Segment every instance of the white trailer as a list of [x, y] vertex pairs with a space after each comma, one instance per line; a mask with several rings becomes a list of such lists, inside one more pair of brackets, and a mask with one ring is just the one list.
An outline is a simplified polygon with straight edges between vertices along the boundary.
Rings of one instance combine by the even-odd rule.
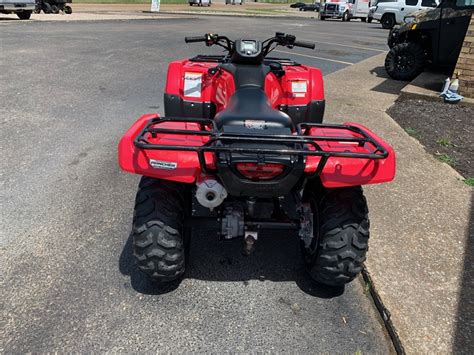
[[339, 18], [343, 21], [349, 21], [352, 19], [360, 19], [365, 22], [367, 19], [369, 11], [369, 0], [331, 0], [328, 2], [326, 2], [320, 11], [320, 19], [324, 20], [327, 18]]

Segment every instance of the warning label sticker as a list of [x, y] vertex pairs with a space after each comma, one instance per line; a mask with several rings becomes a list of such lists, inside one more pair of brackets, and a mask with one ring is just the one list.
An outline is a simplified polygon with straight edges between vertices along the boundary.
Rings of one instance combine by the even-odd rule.
[[292, 93], [306, 93], [307, 91], [307, 82], [305, 81], [292, 81], [291, 84], [291, 89]]
[[194, 97], [199, 98], [201, 97], [202, 83], [202, 73], [186, 72], [184, 78], [184, 95], [188, 97]]

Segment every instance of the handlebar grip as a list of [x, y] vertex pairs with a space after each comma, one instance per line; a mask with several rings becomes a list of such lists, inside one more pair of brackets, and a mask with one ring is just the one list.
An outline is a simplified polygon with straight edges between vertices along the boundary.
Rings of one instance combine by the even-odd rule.
[[310, 42], [300, 41], [294, 41], [293, 46], [303, 47], [304, 48], [315, 49], [315, 44]]
[[185, 37], [185, 42], [188, 43], [201, 42], [205, 42], [207, 40], [206, 36], [198, 36], [194, 37]]

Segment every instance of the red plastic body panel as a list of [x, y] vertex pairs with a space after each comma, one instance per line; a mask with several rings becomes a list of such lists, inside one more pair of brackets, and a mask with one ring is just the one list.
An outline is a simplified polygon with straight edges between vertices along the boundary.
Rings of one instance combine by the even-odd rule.
[[[134, 146], [134, 140], [149, 120], [158, 116], [155, 114], [148, 114], [139, 118], [126, 133], [119, 143], [119, 163], [121, 168], [128, 172], [163, 179], [186, 183], [194, 183], [202, 173], [197, 153], [190, 151], [176, 151], [141, 149]], [[338, 157], [333, 156], [329, 158], [320, 175], [323, 186], [330, 188], [371, 184], [392, 181], [395, 175], [395, 154], [391, 146], [362, 125], [354, 123], [345, 123], [360, 128], [376, 141], [389, 153], [386, 159], [369, 159]], [[209, 136], [200, 136], [192, 133], [200, 129], [196, 123], [166, 122], [159, 127], [164, 128], [184, 129], [189, 130], [189, 135], [180, 135], [168, 133], [160, 133], [154, 138], [150, 136], [145, 138], [152, 144], [161, 144], [195, 146], [201, 146], [207, 142]], [[359, 153], [371, 153], [373, 148], [345, 142], [316, 141], [323, 150]], [[341, 134], [341, 130], [336, 130], [329, 128], [311, 128], [310, 135], [331, 137], [336, 136], [358, 137], [358, 134], [348, 130]], [[315, 172], [321, 158], [317, 156], [307, 156], [305, 172], [310, 174]], [[170, 170], [153, 168], [150, 163], [150, 159], [177, 164], [176, 168]], [[213, 152], [205, 153], [206, 166], [212, 169], [216, 167]]]
[[[324, 90], [322, 74], [320, 70], [318, 69], [302, 65], [300, 66], [289, 66], [285, 67], [285, 75], [278, 80], [278, 82], [272, 81], [270, 78], [273, 74], [268, 75], [266, 79], [265, 88], [268, 97], [271, 97], [270, 93], [276, 90], [279, 92], [279, 98], [271, 100], [272, 104], [275, 108], [280, 105], [305, 105], [314, 100], [324, 100]], [[306, 92], [294, 92], [293, 87], [294, 83], [306, 88]]]
[[[213, 102], [216, 106], [216, 112], [223, 110], [227, 105], [231, 97], [235, 91], [235, 83], [232, 74], [223, 70], [219, 73], [213, 76], [208, 73], [208, 69], [216, 66], [218, 63], [210, 62], [193, 62], [189, 60], [182, 60], [169, 63], [165, 92], [166, 94], [179, 95], [183, 100], [201, 102]], [[296, 66], [284, 66], [285, 75], [278, 79], [271, 71], [265, 79], [264, 89], [271, 103], [272, 107], [278, 109], [280, 105], [305, 105], [314, 100], [324, 100], [324, 92], [322, 72], [319, 69], [303, 65]], [[188, 73], [200, 73], [202, 76], [202, 88], [200, 97], [190, 97], [185, 95], [184, 87], [185, 83], [185, 75]], [[293, 89], [297, 86], [299, 89], [297, 93]]]
[[[343, 124], [357, 127], [365, 131], [368, 135], [376, 140], [388, 153], [387, 159], [369, 159], [338, 157], [333, 156], [329, 158], [320, 175], [323, 186], [330, 188], [371, 184], [393, 181], [395, 176], [396, 166], [396, 157], [393, 148], [374, 133], [364, 126], [353, 122], [347, 122]], [[317, 142], [323, 150], [342, 151], [350, 151], [356, 153], [364, 153], [368, 152], [368, 147], [359, 147], [357, 144], [344, 142]], [[340, 131], [332, 130], [328, 128], [321, 129], [312, 127], [310, 135], [327, 136], [341, 136]], [[310, 173], [316, 171], [317, 166], [321, 158], [314, 156], [307, 156], [305, 172]], [[350, 131], [346, 131], [347, 137], [357, 137], [358, 135]]]
[[[193, 183], [201, 173], [201, 169], [197, 153], [188, 151], [143, 150], [134, 146], [134, 139], [139, 133], [150, 119], [158, 117], [156, 114], [147, 114], [140, 117], [130, 128], [122, 138], [119, 143], [118, 150], [118, 158], [121, 169], [128, 172], [151, 177], [185, 183]], [[199, 130], [198, 124], [192, 123], [170, 123], [161, 126], [165, 128], [186, 129], [190, 129], [190, 135], [160, 135], [155, 139], [149, 139], [153, 143], [169, 144], [190, 145], [203, 145], [209, 138], [205, 136], [192, 135], [192, 130]], [[178, 163], [176, 169], [169, 170], [153, 168], [150, 164], [150, 160], [155, 160], [174, 163]], [[214, 165], [212, 154], [206, 153], [206, 161], [211, 169]]]
[[[169, 63], [165, 93], [168, 94], [178, 95], [185, 100], [189, 101], [206, 102], [210, 102], [214, 89], [214, 78], [208, 74], [208, 69], [216, 66], [216, 63], [202, 62], [192, 62], [188, 60], [183, 60], [179, 61], [176, 61]], [[201, 96], [199, 97], [186, 96], [184, 91], [185, 73], [200, 73], [202, 76], [202, 85]]]

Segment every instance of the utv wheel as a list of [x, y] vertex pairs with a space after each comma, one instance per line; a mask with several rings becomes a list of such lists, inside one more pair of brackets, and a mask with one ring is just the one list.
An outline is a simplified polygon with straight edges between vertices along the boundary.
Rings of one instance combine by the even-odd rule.
[[17, 15], [20, 20], [26, 20], [30, 19], [32, 12], [33, 11], [21, 11], [23, 12], [18, 12]]
[[43, 3], [43, 12], [46, 14], [50, 14], [51, 12], [51, 5], [48, 3]]
[[382, 28], [386, 29], [390, 29], [394, 27], [396, 23], [396, 22], [395, 18], [393, 14], [385, 14], [382, 18], [381, 20]]
[[341, 286], [353, 280], [361, 272], [363, 263], [366, 259], [366, 253], [368, 249], [369, 229], [368, 210], [366, 200], [360, 187], [328, 189], [321, 188], [321, 192], [317, 192], [312, 196], [322, 196], [312, 201], [314, 234], [311, 245], [302, 247], [304, 258], [310, 275], [316, 281], [331, 286]]
[[72, 10], [71, 6], [68, 6], [68, 5], [64, 7], [64, 10], [65, 14], [72, 14]]
[[348, 22], [350, 21], [350, 17], [348, 12], [346, 12], [343, 14], [342, 21]]
[[183, 220], [184, 210], [184, 189], [182, 184], [166, 181], [143, 177], [140, 183], [136, 199], [133, 228], [133, 252], [138, 268], [158, 283], [165, 283], [177, 280], [185, 273], [185, 250]]
[[59, 9], [56, 5], [52, 5], [51, 8], [51, 13], [55, 14], [59, 14]]
[[385, 59], [385, 68], [390, 77], [397, 80], [408, 81], [413, 79], [422, 72], [425, 64], [425, 54], [423, 49], [418, 43], [399, 43], [391, 48]]

